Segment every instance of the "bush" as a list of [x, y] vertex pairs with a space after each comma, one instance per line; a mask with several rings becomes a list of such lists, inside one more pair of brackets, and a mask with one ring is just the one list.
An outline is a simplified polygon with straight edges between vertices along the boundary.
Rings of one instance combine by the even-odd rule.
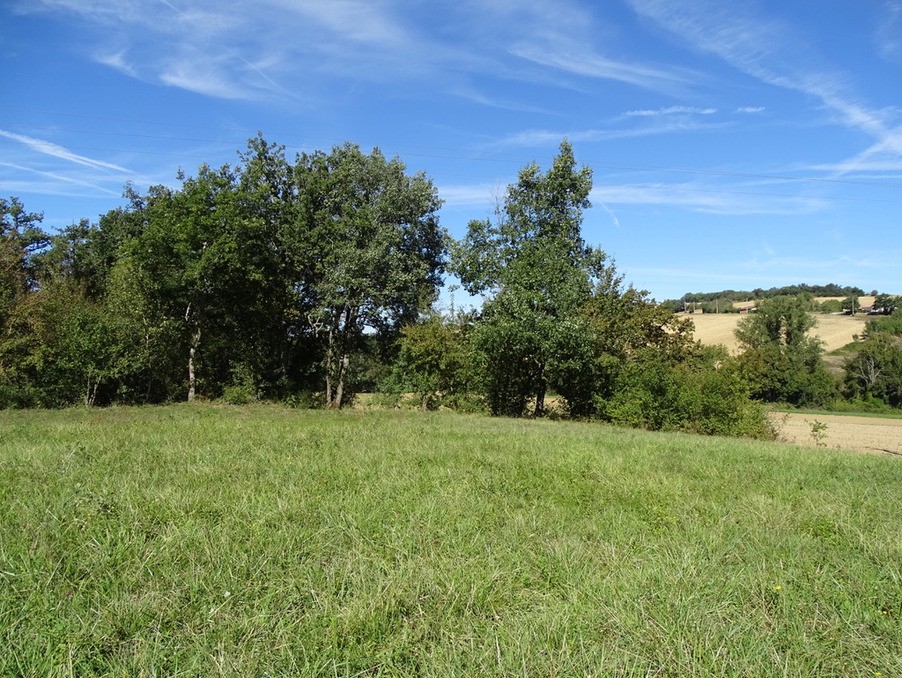
[[321, 392], [316, 392], [308, 390], [304, 390], [289, 395], [283, 398], [282, 402], [289, 407], [300, 409], [322, 409], [325, 405], [325, 395]]
[[774, 437], [762, 405], [750, 400], [748, 388], [740, 377], [734, 361], [718, 350], [706, 350], [701, 356], [674, 365], [657, 355], [650, 353], [631, 363], [621, 374], [614, 397], [610, 401], [597, 403], [599, 410], [613, 423], [656, 430], [689, 432], [711, 435], [739, 436], [765, 439]]
[[256, 385], [252, 370], [246, 365], [242, 363], [233, 368], [231, 383], [223, 388], [222, 400], [233, 405], [239, 405], [248, 404], [260, 400], [260, 392]]

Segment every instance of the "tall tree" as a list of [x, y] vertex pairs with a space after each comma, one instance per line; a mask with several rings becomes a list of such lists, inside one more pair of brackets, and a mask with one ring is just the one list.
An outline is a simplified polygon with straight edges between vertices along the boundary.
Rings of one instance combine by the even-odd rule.
[[486, 358], [486, 381], [490, 408], [494, 414], [521, 415], [530, 397], [534, 399], [534, 416], [544, 415], [546, 390], [555, 379], [558, 368], [570, 371], [589, 357], [580, 349], [585, 343], [575, 338], [587, 334], [587, 324], [578, 312], [591, 296], [593, 282], [604, 273], [605, 253], [587, 245], [581, 235], [582, 212], [591, 205], [588, 198], [592, 185], [591, 170], [585, 167], [577, 169], [571, 145], [565, 140], [546, 174], [534, 162], [520, 171], [517, 183], [508, 187], [507, 195], [494, 223], [488, 220], [470, 222], [465, 239], [455, 247], [454, 268], [468, 293], [487, 296], [482, 319], [476, 330], [474, 339]]
[[406, 175], [404, 164], [397, 158], [388, 161], [377, 148], [367, 156], [356, 145], [346, 144], [330, 152], [300, 156], [295, 168], [302, 217], [307, 227], [303, 241], [306, 258], [302, 265], [305, 274], [297, 287], [302, 288], [302, 303], [311, 327], [325, 342], [324, 370], [327, 407], [341, 408], [348, 392], [351, 357], [367, 330], [379, 333], [396, 331], [402, 324], [413, 321], [434, 299], [444, 264], [444, 235], [435, 213], [441, 204], [435, 187], [424, 174]]
[[38, 365], [36, 360], [37, 340], [34, 331], [36, 320], [34, 297], [38, 287], [38, 271], [37, 254], [49, 244], [49, 236], [39, 227], [44, 215], [27, 211], [22, 203], [17, 197], [0, 198], [0, 407], [34, 405], [32, 394]]
[[740, 360], [742, 371], [752, 388], [752, 396], [768, 402], [784, 402], [796, 405], [825, 404], [833, 396], [836, 386], [823, 366], [821, 341], [807, 334], [818, 322], [805, 308], [805, 301], [793, 296], [777, 296], [760, 302], [755, 312], [742, 319], [734, 332], [743, 351]]
[[22, 202], [16, 196], [9, 199], [0, 198], [0, 323], [4, 319], [18, 300], [35, 287], [37, 277], [36, 254], [50, 243], [50, 237], [39, 227], [44, 214], [27, 212]]
[[246, 213], [240, 200], [235, 172], [227, 165], [215, 170], [202, 164], [196, 177], [179, 176], [183, 186], [176, 191], [160, 187], [152, 188], [146, 200], [147, 224], [140, 236], [131, 243], [130, 257], [137, 269], [135, 278], [142, 286], [141, 292], [149, 301], [162, 322], [178, 322], [182, 329], [181, 348], [185, 353], [188, 401], [199, 393], [201, 375], [206, 374], [213, 389], [221, 387], [241, 349], [229, 339], [238, 335], [239, 328], [254, 321], [249, 311], [266, 296], [260, 291], [269, 278], [268, 242], [258, 236], [259, 221]]

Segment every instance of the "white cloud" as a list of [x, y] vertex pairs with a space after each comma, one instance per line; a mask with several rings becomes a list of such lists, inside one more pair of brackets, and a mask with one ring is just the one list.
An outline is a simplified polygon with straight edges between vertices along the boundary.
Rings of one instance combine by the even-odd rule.
[[884, 58], [895, 63], [902, 63], [902, 0], [887, 0], [884, 5], [883, 17], [880, 22], [876, 37], [879, 51]]
[[120, 197], [122, 192], [121, 185], [116, 188], [104, 186], [96, 182], [85, 181], [84, 179], [65, 175], [55, 172], [45, 171], [8, 162], [0, 162], [0, 167], [7, 167], [16, 171], [17, 176], [24, 172], [34, 174], [42, 178], [36, 181], [24, 179], [20, 176], [14, 181], [3, 180], [4, 189], [12, 193], [35, 193], [45, 195], [84, 197], [85, 193], [84, 189], [88, 188], [105, 196]]
[[586, 143], [620, 139], [626, 139], [703, 130], [711, 130], [725, 127], [728, 123], [706, 122], [686, 117], [635, 116], [640, 119], [653, 121], [651, 123], [636, 127], [623, 128], [591, 129], [563, 131], [543, 130], [528, 130], [512, 134], [490, 145], [494, 147], [530, 147], [557, 144], [565, 138], [574, 143]]
[[674, 69], [660, 68], [606, 58], [583, 46], [571, 46], [562, 48], [544, 48], [531, 45], [522, 45], [511, 50], [512, 54], [535, 63], [565, 71], [576, 75], [594, 78], [614, 80], [656, 91], [669, 91], [674, 89], [676, 85], [685, 85], [693, 79], [690, 73]]
[[845, 74], [819, 70], [809, 64], [818, 62], [819, 58], [815, 51], [807, 47], [803, 38], [788, 25], [772, 19], [764, 19], [756, 15], [753, 5], [727, 5], [709, 0], [629, 0], [639, 14], [652, 20], [698, 49], [714, 54], [735, 68], [769, 85], [799, 92], [815, 98], [836, 115], [840, 123], [875, 138], [878, 146], [884, 148], [895, 145], [896, 132], [887, 121], [887, 112], [868, 108], [851, 92]]
[[106, 53], [100, 52], [95, 55], [95, 60], [102, 64], [110, 67], [134, 78], [138, 78], [138, 73], [134, 66], [126, 61], [126, 53], [124, 49], [117, 52], [110, 52]]
[[593, 201], [612, 204], [651, 205], [666, 205], [703, 213], [723, 215], [790, 215], [807, 214], [823, 210], [829, 204], [821, 198], [797, 196], [784, 196], [731, 187], [705, 186], [686, 184], [647, 183], [624, 185], [606, 185], [593, 189], [591, 197]]
[[713, 115], [719, 111], [715, 108], [702, 108], [687, 106], [672, 106], [670, 107], [655, 109], [645, 109], [628, 111], [623, 114], [626, 117], [650, 117], [662, 115], [687, 114], [708, 115]]
[[445, 207], [473, 206], [493, 206], [503, 194], [506, 187], [499, 183], [481, 183], [469, 185], [443, 185], [438, 188]]
[[17, 142], [26, 146], [36, 152], [97, 169], [101, 169], [124, 173], [128, 174], [129, 170], [118, 165], [80, 155], [52, 142], [14, 133], [0, 129], [0, 136]]
[[754, 114], [763, 112], [766, 110], [764, 106], [744, 106], [736, 109], [736, 113], [747, 114]]

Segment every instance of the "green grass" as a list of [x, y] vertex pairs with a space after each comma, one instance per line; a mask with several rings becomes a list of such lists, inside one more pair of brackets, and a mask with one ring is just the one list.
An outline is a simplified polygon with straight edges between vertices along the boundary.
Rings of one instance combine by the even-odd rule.
[[725, 439], [653, 434], [594, 425], [410, 412], [314, 412], [265, 407], [184, 406], [0, 413], [0, 675], [427, 675], [848, 676], [902, 676], [902, 464], [899, 459]]

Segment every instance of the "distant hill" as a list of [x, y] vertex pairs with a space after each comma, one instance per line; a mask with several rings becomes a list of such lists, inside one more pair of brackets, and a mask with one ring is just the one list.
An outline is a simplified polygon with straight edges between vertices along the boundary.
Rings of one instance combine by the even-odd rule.
[[[861, 287], [843, 286], [833, 283], [822, 285], [801, 284], [766, 289], [758, 288], [751, 290], [734, 290], [730, 289], [712, 292], [688, 292], [678, 299], [667, 299], [661, 304], [678, 311], [686, 310], [687, 303], [707, 312], [737, 312], [740, 306], [738, 302], [747, 302], [779, 296], [795, 296], [804, 294], [814, 298], [837, 298], [841, 299], [851, 296], [861, 297], [866, 293]], [[876, 295], [876, 289], [870, 295]]]
[[811, 285], [801, 284], [766, 289], [758, 288], [749, 291], [725, 290], [714, 292], [705, 292], [687, 293], [682, 296], [681, 301], [699, 302], [730, 298], [734, 301], [739, 301], [789, 295], [793, 296], [805, 293], [810, 294], [814, 297], [845, 297], [853, 295], [860, 296], [865, 295], [865, 291], [861, 287], [841, 286], [834, 283], [823, 285]]

